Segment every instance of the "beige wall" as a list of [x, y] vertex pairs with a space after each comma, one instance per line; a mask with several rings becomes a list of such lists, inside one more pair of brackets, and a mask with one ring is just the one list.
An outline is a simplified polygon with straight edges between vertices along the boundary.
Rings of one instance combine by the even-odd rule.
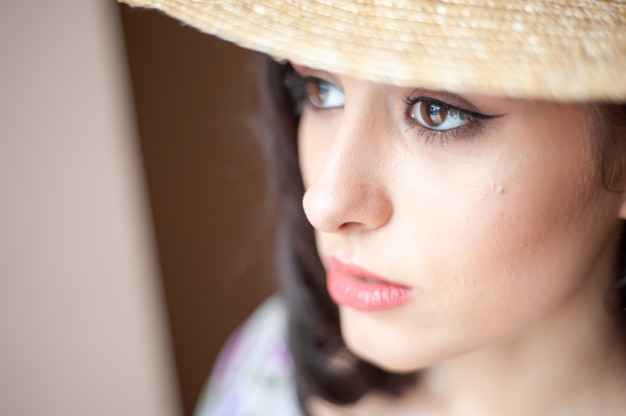
[[0, 9], [0, 415], [108, 415], [175, 415], [179, 413], [169, 345], [151, 235], [146, 219], [147, 207], [129, 109], [128, 96], [114, 2], [106, 0], [2, 1]]

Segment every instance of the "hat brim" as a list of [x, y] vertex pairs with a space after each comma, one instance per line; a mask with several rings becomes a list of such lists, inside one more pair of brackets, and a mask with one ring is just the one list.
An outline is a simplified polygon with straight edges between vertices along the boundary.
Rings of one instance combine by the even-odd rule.
[[536, 99], [550, 99], [574, 101], [626, 101], [626, 1], [585, 2], [564, 0], [559, 2], [509, 0], [500, 2], [479, 2], [472, 0], [457, 0], [447, 3], [428, 1], [370, 1], [366, 2], [290, 1], [138, 0], [120, 0], [131, 5], [158, 9], [200, 30], [233, 42], [243, 47], [267, 53], [275, 58], [378, 82], [443, 90]]

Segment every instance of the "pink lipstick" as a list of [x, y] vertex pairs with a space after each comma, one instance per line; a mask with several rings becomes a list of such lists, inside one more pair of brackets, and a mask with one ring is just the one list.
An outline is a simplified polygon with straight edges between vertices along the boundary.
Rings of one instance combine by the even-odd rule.
[[397, 307], [409, 301], [414, 296], [414, 290], [410, 287], [394, 283], [354, 265], [344, 263], [332, 258], [327, 271], [327, 289], [334, 302], [364, 311], [380, 311]]

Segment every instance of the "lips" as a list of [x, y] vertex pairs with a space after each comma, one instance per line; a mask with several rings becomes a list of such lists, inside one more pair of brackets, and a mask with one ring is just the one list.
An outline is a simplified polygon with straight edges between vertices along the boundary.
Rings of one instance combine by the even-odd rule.
[[335, 303], [345, 305], [363, 311], [380, 311], [398, 307], [408, 302], [414, 296], [414, 290], [410, 287], [394, 283], [354, 265], [344, 263], [332, 258], [327, 271], [327, 290]]

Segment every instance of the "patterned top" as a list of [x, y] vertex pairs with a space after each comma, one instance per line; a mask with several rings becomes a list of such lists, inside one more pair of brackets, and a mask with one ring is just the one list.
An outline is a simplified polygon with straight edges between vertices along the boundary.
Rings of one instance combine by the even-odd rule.
[[301, 416], [296, 397], [292, 371], [292, 363], [286, 340], [286, 310], [282, 299], [275, 296], [265, 301], [246, 322], [243, 326], [232, 335], [221, 353], [208, 385], [201, 398], [195, 416]]

